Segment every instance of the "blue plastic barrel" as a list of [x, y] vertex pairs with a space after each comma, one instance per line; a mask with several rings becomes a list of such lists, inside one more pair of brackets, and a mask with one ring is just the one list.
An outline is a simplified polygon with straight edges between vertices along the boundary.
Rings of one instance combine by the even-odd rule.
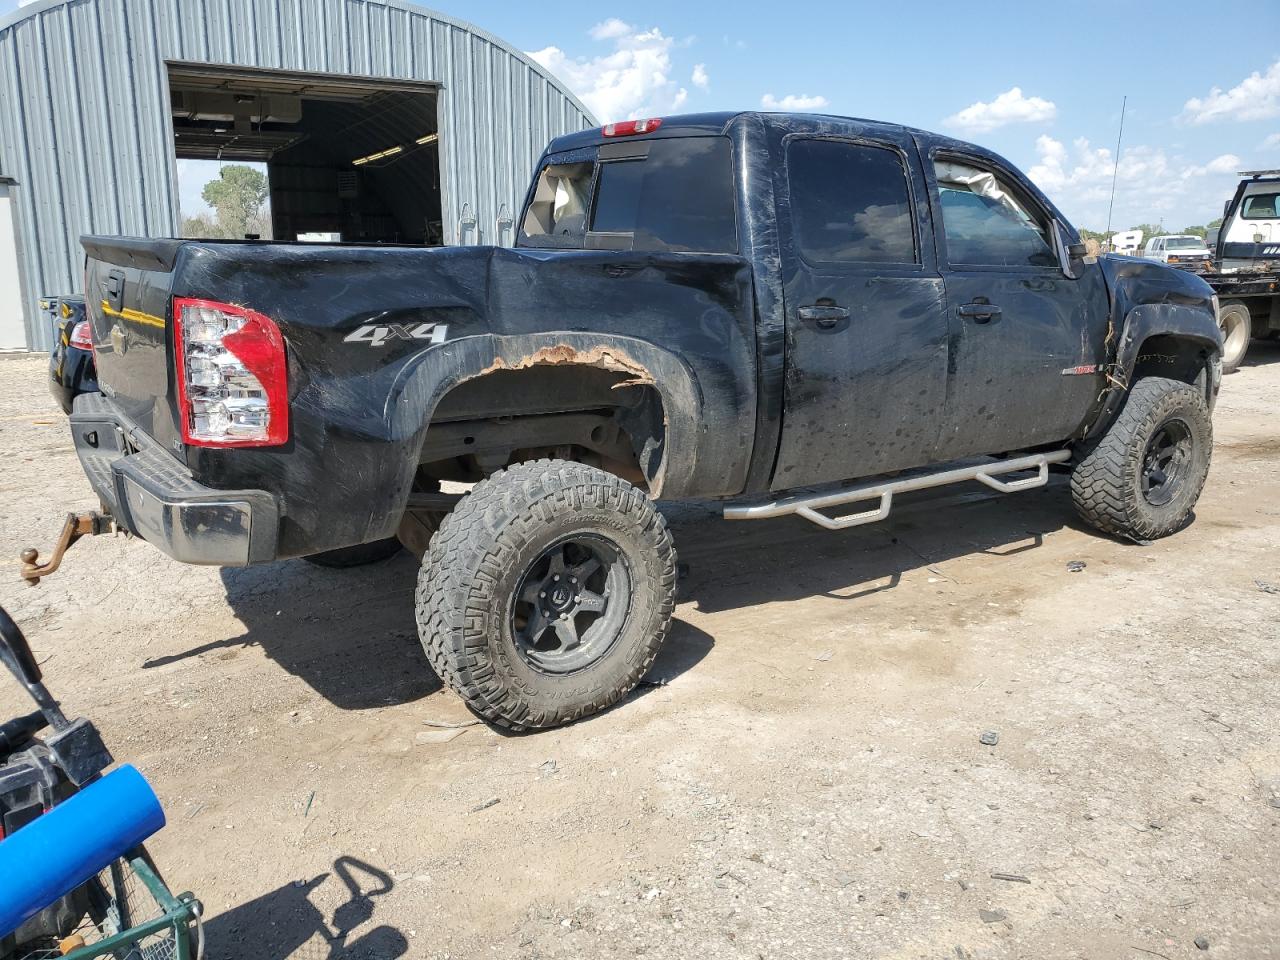
[[0, 938], [14, 931], [26, 920], [91, 877], [163, 827], [166, 819], [157, 797], [145, 779], [133, 766], [123, 765], [0, 841]]

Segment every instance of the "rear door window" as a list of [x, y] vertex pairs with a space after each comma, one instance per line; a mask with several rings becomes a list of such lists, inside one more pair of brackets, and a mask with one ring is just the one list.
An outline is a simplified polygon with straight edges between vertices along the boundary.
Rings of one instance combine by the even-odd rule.
[[914, 264], [918, 261], [906, 168], [899, 152], [889, 147], [834, 140], [803, 139], [792, 142], [787, 151], [788, 175], [793, 229], [800, 254], [810, 263], [881, 263]]

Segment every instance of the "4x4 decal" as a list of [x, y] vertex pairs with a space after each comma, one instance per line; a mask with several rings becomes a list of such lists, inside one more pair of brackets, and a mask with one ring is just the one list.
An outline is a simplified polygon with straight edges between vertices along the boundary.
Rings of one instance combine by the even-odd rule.
[[409, 324], [362, 325], [344, 338], [344, 342], [355, 343], [367, 343], [373, 347], [379, 347], [392, 340], [411, 341], [416, 340], [424, 340], [434, 344], [444, 343], [447, 338], [448, 325], [435, 323]]

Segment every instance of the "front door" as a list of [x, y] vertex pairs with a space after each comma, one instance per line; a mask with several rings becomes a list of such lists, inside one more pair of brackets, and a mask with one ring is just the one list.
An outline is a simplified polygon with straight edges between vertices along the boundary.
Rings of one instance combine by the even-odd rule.
[[864, 476], [926, 464], [932, 460], [946, 400], [947, 328], [943, 283], [936, 266], [928, 223], [926, 191], [915, 146], [910, 138], [877, 134], [873, 137], [788, 137], [783, 141], [784, 171], [778, 184], [779, 208], [791, 214], [779, 217], [786, 317], [786, 369], [781, 443], [771, 488], [777, 490]]
[[1109, 301], [1099, 265], [1082, 263], [1078, 279], [1065, 276], [1051, 241], [1051, 216], [1012, 175], [988, 161], [935, 153], [928, 164], [935, 212], [934, 221], [951, 322], [951, 389], [937, 453], [940, 460], [1002, 453], [1028, 447], [1066, 441], [1077, 431], [1102, 388]]

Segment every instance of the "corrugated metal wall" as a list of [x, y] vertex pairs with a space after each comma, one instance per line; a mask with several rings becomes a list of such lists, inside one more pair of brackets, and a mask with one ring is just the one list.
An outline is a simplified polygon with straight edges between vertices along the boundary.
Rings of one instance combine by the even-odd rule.
[[178, 231], [177, 180], [167, 96], [166, 59], [301, 71], [436, 81], [440, 86], [440, 145], [444, 177], [444, 220], [447, 243], [512, 243], [512, 226], [507, 223], [498, 237], [498, 217], [515, 218], [536, 158], [550, 138], [595, 124], [594, 119], [572, 95], [519, 52], [475, 27], [397, 0], [39, 0], [0, 26], [0, 174], [14, 177], [15, 216], [30, 348], [48, 349], [51, 337], [34, 309], [39, 295], [80, 291], [83, 260], [77, 239], [81, 233], [170, 236]]

